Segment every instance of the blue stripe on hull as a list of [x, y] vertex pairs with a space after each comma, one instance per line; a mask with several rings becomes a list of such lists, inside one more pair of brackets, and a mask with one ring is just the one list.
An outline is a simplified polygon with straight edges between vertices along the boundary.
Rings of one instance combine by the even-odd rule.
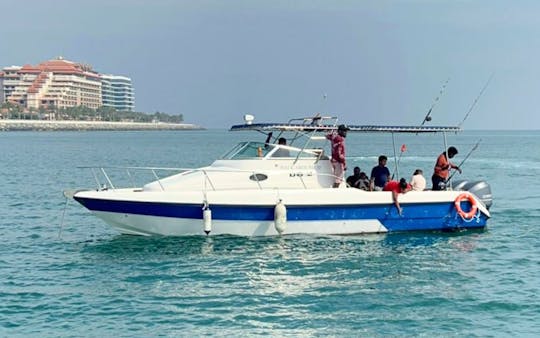
[[[399, 215], [393, 204], [381, 205], [352, 205], [348, 206], [336, 205], [300, 206], [287, 205], [287, 220], [292, 221], [362, 220], [377, 219], [390, 231], [435, 230], [462, 228], [484, 228], [487, 222], [487, 217], [481, 213], [470, 221], [464, 221], [456, 212], [453, 202], [439, 203], [403, 204], [403, 216]], [[185, 204], [121, 201], [91, 199], [75, 197], [76, 200], [90, 210], [97, 211], [165, 217], [196, 219], [202, 219], [202, 204]], [[245, 206], [211, 205], [212, 218], [216, 220], [263, 221], [274, 221], [274, 206]], [[463, 202], [462, 207], [465, 211], [469, 210], [469, 202]]]

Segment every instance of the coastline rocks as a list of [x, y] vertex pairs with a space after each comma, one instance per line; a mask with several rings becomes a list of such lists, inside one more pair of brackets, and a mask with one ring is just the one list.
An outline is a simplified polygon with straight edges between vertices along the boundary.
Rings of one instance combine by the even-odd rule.
[[157, 123], [123, 122], [84, 121], [71, 121], [27, 120], [0, 120], [0, 131], [104, 131], [109, 130], [113, 131], [144, 130], [201, 130], [205, 128], [193, 124]]

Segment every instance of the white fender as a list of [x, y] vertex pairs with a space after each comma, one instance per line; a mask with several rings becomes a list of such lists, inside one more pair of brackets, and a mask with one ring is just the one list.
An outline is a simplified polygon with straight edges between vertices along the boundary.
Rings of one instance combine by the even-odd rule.
[[211, 211], [207, 206], [204, 210], [203, 208], [203, 223], [204, 227], [203, 228], [204, 232], [208, 235], [211, 231], [212, 227], [211, 223], [212, 221], [212, 215]]
[[283, 200], [279, 200], [275, 207], [274, 214], [274, 223], [276, 231], [281, 235], [284, 232], [286, 228], [287, 216], [287, 211], [285, 206], [282, 201]]

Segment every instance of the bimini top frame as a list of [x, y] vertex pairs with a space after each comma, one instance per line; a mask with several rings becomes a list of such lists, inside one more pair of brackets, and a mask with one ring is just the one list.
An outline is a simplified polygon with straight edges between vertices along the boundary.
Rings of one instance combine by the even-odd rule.
[[[257, 131], [265, 133], [274, 131], [283, 132], [302, 132], [306, 133], [323, 132], [329, 132], [337, 129], [337, 117], [310, 117], [306, 118], [293, 119], [286, 123], [249, 123], [238, 125], [233, 125], [229, 131]], [[386, 133], [435, 133], [458, 132], [462, 131], [461, 127], [453, 126], [395, 126], [373, 125], [347, 125], [349, 132], [354, 132], [375, 133], [379, 132]]]
[[[390, 133], [429, 133], [452, 132], [460, 132], [463, 130], [459, 127], [447, 126], [389, 126], [367, 125], [347, 125], [349, 132], [362, 132], [371, 133], [375, 132]], [[332, 125], [314, 126], [309, 126], [297, 124], [281, 123], [259, 123], [253, 124], [233, 125], [230, 129], [230, 131], [261, 131], [265, 132], [276, 131], [321, 132], [329, 132], [337, 129], [337, 126]]]
[[[331, 116], [320, 116], [318, 113], [317, 116], [292, 119], [285, 123], [251, 123], [252, 119], [241, 125], [233, 125], [229, 131], [256, 131], [267, 135], [267, 144], [271, 141], [274, 131], [279, 133], [275, 140], [282, 134], [286, 132], [292, 132], [296, 135], [290, 140], [294, 141], [303, 136], [307, 136], [308, 140], [302, 149], [307, 147], [311, 139], [315, 139], [320, 137], [313, 136], [317, 133], [327, 133], [336, 130], [338, 118]], [[447, 133], [455, 133], [463, 131], [459, 126], [396, 126], [374, 125], [347, 125], [349, 132], [360, 133], [388, 133], [392, 135], [392, 141], [394, 152], [394, 160], [398, 177], [399, 173], [395, 140], [394, 136], [398, 133], [410, 133], [414, 134], [425, 133], [442, 133], [444, 138], [444, 149], [448, 149], [446, 137]]]

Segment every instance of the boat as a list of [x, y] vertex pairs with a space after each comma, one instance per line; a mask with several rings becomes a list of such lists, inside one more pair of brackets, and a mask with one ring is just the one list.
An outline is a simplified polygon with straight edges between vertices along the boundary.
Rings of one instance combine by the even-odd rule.
[[[401, 215], [394, 205], [391, 191], [365, 191], [347, 186], [344, 182], [337, 188], [332, 187], [335, 179], [327, 150], [329, 144], [324, 135], [337, 130], [337, 117], [317, 116], [293, 119], [285, 123], [254, 123], [254, 117], [246, 114], [244, 124], [231, 126], [230, 131], [250, 131], [265, 135], [265, 140], [241, 142], [208, 166], [197, 168], [122, 168], [129, 175], [132, 170], [148, 170], [155, 179], [141, 186], [121, 188], [114, 184], [107, 171], [118, 167], [83, 167], [92, 170], [96, 183], [95, 189], [72, 192], [71, 197], [122, 234], [176, 236], [201, 235], [271, 236], [297, 234], [353, 235], [360, 234], [415, 231], [451, 231], [465, 229], [483, 229], [490, 217], [491, 195], [490, 185], [483, 181], [463, 181], [448, 185], [443, 191], [411, 191], [398, 196], [402, 209]], [[461, 131], [460, 127], [348, 125], [349, 133], [398, 133], [455, 133]], [[276, 141], [283, 135], [288, 135], [289, 145], [283, 145]], [[165, 169], [177, 172], [161, 177], [157, 174]]]

